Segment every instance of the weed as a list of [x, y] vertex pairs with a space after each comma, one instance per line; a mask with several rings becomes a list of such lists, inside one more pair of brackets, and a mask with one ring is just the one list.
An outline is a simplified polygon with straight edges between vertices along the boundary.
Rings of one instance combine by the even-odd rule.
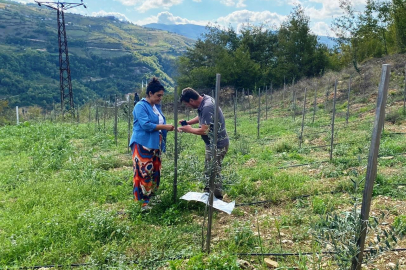
[[280, 143], [279, 141], [275, 147], [274, 146], [274, 151], [278, 153], [289, 152], [293, 149], [293, 146], [289, 143], [286, 141], [280, 141]]
[[400, 124], [405, 118], [405, 116], [403, 112], [403, 109], [399, 109], [397, 110], [393, 110], [386, 114], [385, 121], [390, 122], [393, 124]]
[[[339, 269], [349, 269], [353, 260], [358, 254], [360, 250], [357, 244], [357, 241], [361, 235], [362, 222], [358, 208], [358, 200], [355, 195], [353, 198], [353, 207], [351, 211], [327, 214], [321, 219], [313, 225], [312, 232], [313, 236], [319, 244], [334, 252], [333, 258]], [[382, 229], [378, 226], [380, 223], [378, 218], [374, 217], [367, 223], [368, 227], [368, 231], [367, 234], [375, 234], [377, 239], [368, 243], [370, 247], [375, 247], [371, 253], [365, 255], [366, 261], [384, 250], [390, 249], [397, 240], [394, 231], [390, 231]], [[355, 190], [357, 189], [360, 183], [353, 181]]]
[[98, 241], [102, 243], [106, 243], [113, 240], [120, 240], [127, 236], [129, 232], [129, 227], [124, 224], [118, 222], [115, 217], [112, 213], [104, 210], [98, 209], [91, 209], [87, 210], [78, 216], [78, 227], [80, 234], [86, 237], [90, 242], [94, 242]]

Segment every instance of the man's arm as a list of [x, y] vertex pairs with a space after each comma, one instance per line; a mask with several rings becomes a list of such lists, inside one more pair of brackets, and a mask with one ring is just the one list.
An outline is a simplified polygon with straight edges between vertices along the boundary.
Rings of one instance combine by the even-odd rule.
[[[178, 127], [178, 131], [182, 132], [191, 133], [197, 135], [207, 135], [209, 130], [209, 126], [207, 125], [203, 125], [199, 128], [193, 128], [192, 126], [188, 125], [186, 126], [184, 126]], [[192, 120], [194, 120], [193, 118]], [[190, 122], [189, 120], [188, 122]]]
[[[199, 118], [197, 115], [196, 117], [192, 119], [187, 121], [187, 124], [190, 125], [196, 124], [199, 123]], [[181, 124], [181, 123], [184, 119], [180, 120], [179, 119], [179, 124]]]

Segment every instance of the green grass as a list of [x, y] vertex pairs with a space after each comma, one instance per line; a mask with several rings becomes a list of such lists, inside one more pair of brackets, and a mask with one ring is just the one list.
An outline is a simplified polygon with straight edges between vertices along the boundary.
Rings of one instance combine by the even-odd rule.
[[[121, 119], [119, 125], [118, 147], [115, 143], [111, 119], [106, 122], [106, 130], [87, 123], [26, 122], [18, 126], [0, 126], [0, 268], [39, 265], [85, 263], [84, 268], [157, 269], [238, 269], [236, 252], [308, 252], [320, 249], [308, 243], [312, 240], [308, 232], [309, 228], [326, 214], [336, 212], [351, 205], [351, 179], [360, 181], [364, 178], [371, 133], [371, 119], [365, 119], [354, 126], [357, 117], [350, 118], [350, 125], [337, 125], [335, 141], [341, 143], [334, 148], [333, 159], [330, 163], [328, 148], [308, 148], [313, 145], [329, 144], [330, 134], [324, 133], [305, 137], [301, 149], [298, 140], [302, 117], [274, 117], [287, 111], [276, 107], [268, 115], [268, 120], [262, 119], [258, 140], [256, 118], [238, 110], [237, 135], [234, 135], [234, 123], [232, 108], [224, 107], [231, 144], [223, 164], [223, 181], [228, 200], [235, 200], [237, 204], [264, 201], [268, 203], [249, 206], [236, 207], [231, 217], [215, 211], [213, 227], [212, 255], [201, 252], [202, 222], [205, 209], [204, 204], [179, 200], [173, 203], [174, 153], [174, 132], [168, 135], [167, 153], [163, 155], [163, 165], [161, 185], [158, 193], [159, 201], [150, 212], [142, 213], [139, 205], [132, 200], [132, 164], [127, 149], [127, 121]], [[203, 191], [204, 143], [197, 136], [179, 133], [178, 198], [189, 191]], [[375, 183], [374, 197], [389, 196], [395, 200], [404, 200], [406, 192], [396, 188], [396, 184], [401, 184], [406, 174], [403, 168], [405, 156], [397, 155], [389, 159], [379, 159], [378, 177]], [[382, 137], [380, 154], [385, 156], [405, 153], [406, 141], [403, 136], [392, 136], [386, 130]], [[315, 123], [310, 123], [311, 115], [307, 115], [304, 135], [330, 128], [322, 126], [329, 122], [329, 115], [318, 109]], [[303, 257], [279, 260], [281, 265], [292, 266], [311, 265]], [[265, 269], [260, 258], [251, 262], [259, 269]], [[278, 169], [283, 166], [309, 164], [306, 166]], [[293, 241], [292, 245], [280, 244], [286, 238]], [[394, 225], [403, 230], [403, 218]], [[328, 264], [334, 270], [334, 263], [331, 259]], [[172, 116], [167, 114], [169, 123]]]

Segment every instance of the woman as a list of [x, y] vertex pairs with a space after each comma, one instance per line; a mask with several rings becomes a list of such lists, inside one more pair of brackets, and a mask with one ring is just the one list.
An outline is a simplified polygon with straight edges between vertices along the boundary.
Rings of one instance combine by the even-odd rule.
[[146, 90], [146, 97], [137, 102], [134, 108], [133, 113], [134, 120], [133, 123], [133, 132], [130, 143], [132, 151], [133, 171], [134, 171], [133, 182], [133, 188], [134, 200], [142, 202], [142, 210], [150, 209], [148, 204], [153, 193], [158, 189], [160, 181], [161, 161], [161, 152], [165, 152], [165, 146], [167, 131], [174, 131], [174, 125], [166, 124], [166, 120], [161, 110], [160, 103], [165, 90], [157, 78], [154, 77], [149, 83]]

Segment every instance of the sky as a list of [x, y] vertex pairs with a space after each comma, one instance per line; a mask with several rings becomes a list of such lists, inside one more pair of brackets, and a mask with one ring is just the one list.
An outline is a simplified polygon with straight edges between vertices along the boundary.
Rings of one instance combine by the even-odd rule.
[[[178, 24], [196, 24], [205, 26], [209, 23], [226, 27], [232, 26], [238, 32], [245, 23], [256, 25], [265, 24], [271, 28], [273, 27], [278, 28], [281, 23], [286, 20], [288, 16], [296, 5], [300, 4], [305, 10], [306, 15], [310, 17], [310, 26], [313, 33], [317, 35], [326, 36], [335, 36], [330, 28], [332, 19], [341, 15], [341, 11], [338, 0], [83, 0], [88, 9], [81, 7], [70, 10], [72, 12], [88, 16], [114, 16], [120, 19], [126, 20], [138, 25], [143, 25], [151, 23]], [[365, 4], [366, 0], [351, 0], [356, 9], [361, 10]], [[34, 0], [13, 0], [22, 3], [34, 3]], [[80, 0], [63, 0], [67, 2], [80, 2]], [[48, 2], [51, 0], [38, 0]]]

